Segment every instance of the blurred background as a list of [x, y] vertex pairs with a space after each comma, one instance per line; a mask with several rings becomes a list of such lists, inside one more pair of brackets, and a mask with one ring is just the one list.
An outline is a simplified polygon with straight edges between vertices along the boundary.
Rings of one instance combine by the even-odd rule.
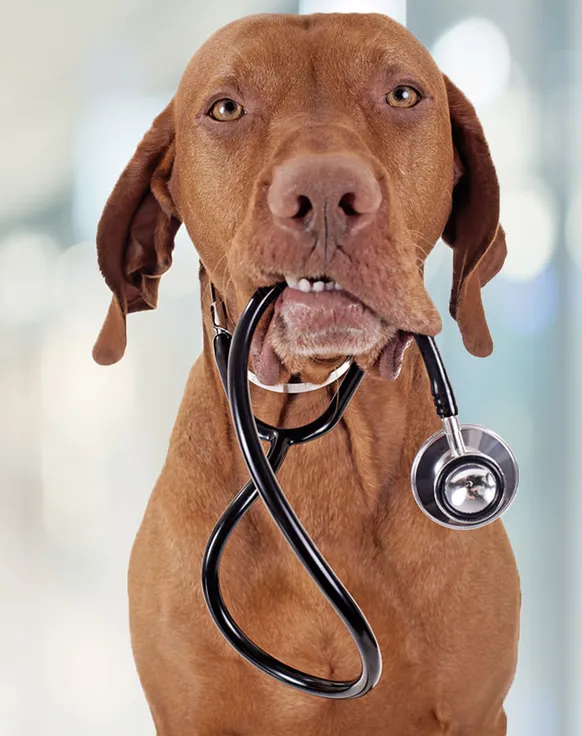
[[[145, 736], [154, 732], [134, 669], [129, 643], [125, 581], [129, 550], [149, 494], [162, 464], [187, 372], [200, 349], [197, 258], [183, 230], [178, 237], [174, 265], [162, 283], [159, 310], [131, 317], [129, 349], [123, 362], [109, 369], [93, 365], [90, 352], [110, 298], [95, 265], [95, 228], [104, 200], [144, 131], [171, 96], [190, 56], [214, 29], [235, 18], [256, 12], [379, 11], [401, 20], [429, 47], [440, 65], [476, 104], [491, 146], [502, 186], [502, 215], [510, 250], [505, 270], [486, 290], [485, 301], [497, 351], [484, 362], [467, 355], [450, 318], [440, 340], [465, 419], [493, 427], [513, 445], [522, 468], [521, 494], [506, 518], [521, 573], [524, 597], [519, 672], [508, 702], [510, 736], [575, 736], [582, 733], [582, 547], [578, 462], [582, 446], [582, 265], [582, 239], [577, 215], [582, 205], [582, 137], [573, 122], [581, 118], [582, 6], [577, 0], [222, 0], [206, 4], [197, 1], [105, 0], [95, 3], [71, 0], [0, 2], [3, 36], [0, 48], [0, 182], [0, 613], [0, 733], [4, 736]], [[446, 315], [451, 268], [450, 251], [440, 243], [429, 262], [427, 286]]]

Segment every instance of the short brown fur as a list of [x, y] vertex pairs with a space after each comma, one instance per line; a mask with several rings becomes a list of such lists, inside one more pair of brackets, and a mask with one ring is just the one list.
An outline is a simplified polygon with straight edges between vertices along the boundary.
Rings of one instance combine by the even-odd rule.
[[[438, 70], [424, 48], [402, 27], [381, 15], [262, 16], [245, 19], [220, 30], [192, 58], [174, 98], [145, 136], [107, 203], [98, 232], [99, 265], [115, 297], [93, 353], [102, 364], [118, 361], [125, 351], [127, 313], [156, 307], [159, 278], [170, 267], [174, 233], [183, 222], [200, 254], [204, 350], [191, 371], [164, 465], [133, 547], [129, 578], [132, 645], [137, 666], [159, 736], [361, 736], [501, 736], [507, 732], [503, 703], [514, 676], [519, 624], [519, 583], [513, 556], [501, 522], [467, 534], [433, 525], [416, 507], [410, 491], [409, 471], [417, 449], [438, 425], [419, 353], [410, 347], [397, 381], [382, 380], [374, 363], [378, 353], [361, 359], [370, 369], [339, 427], [314, 444], [295, 448], [279, 475], [285, 492], [316, 543], [358, 601], [378, 636], [385, 666], [381, 682], [371, 694], [356, 701], [332, 702], [303, 695], [254, 670], [230, 648], [213, 625], [203, 600], [199, 576], [204, 545], [218, 517], [247, 478], [212, 355], [208, 282], [217, 286], [233, 323], [255, 289], [301, 267], [318, 270], [322, 256], [278, 237], [264, 202], [274, 168], [292, 157], [334, 154], [357, 156], [373, 169], [382, 187], [384, 208], [372, 234], [334, 259], [336, 278], [383, 316], [436, 335], [441, 321], [422, 285], [423, 261], [441, 233], [455, 251], [451, 309], [469, 351], [484, 356], [493, 348], [479, 292], [504, 263], [505, 239], [499, 224], [499, 191], [487, 145], [471, 104]], [[223, 563], [223, 591], [236, 620], [262, 647], [292, 665], [321, 676], [343, 679], [357, 675], [358, 659], [349, 636], [294, 557], [262, 506], [257, 503], [230, 540]], [[297, 425], [317, 416], [326, 405], [334, 387], [292, 398], [252, 387], [256, 415], [274, 424]], [[412, 78], [426, 90], [427, 103], [410, 118], [381, 109], [379, 101], [392, 85]], [[251, 112], [237, 128], [211, 126], [205, 114], [213, 97], [238, 95]], [[306, 380], [321, 380], [338, 361], [300, 360], [280, 342], [281, 380], [298, 370]]]

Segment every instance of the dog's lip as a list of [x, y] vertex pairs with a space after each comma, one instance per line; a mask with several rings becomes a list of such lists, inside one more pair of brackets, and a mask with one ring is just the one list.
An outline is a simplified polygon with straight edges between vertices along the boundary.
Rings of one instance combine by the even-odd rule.
[[[298, 283], [301, 279], [307, 279], [312, 283], [321, 280], [334, 283], [335, 288], [329, 291], [325, 289], [320, 292], [302, 292], [296, 287], [290, 287], [288, 281], [290, 277], [274, 272], [264, 272], [258, 286], [270, 288], [278, 285], [282, 287], [282, 291], [274, 305], [276, 312], [283, 300], [288, 298], [287, 292], [292, 291], [294, 295], [301, 292], [309, 297], [329, 298], [339, 294], [351, 300], [353, 304], [364, 308], [366, 314], [380, 320], [389, 333], [399, 330], [406, 334], [413, 334], [436, 335], [443, 328], [437, 311], [433, 314], [424, 314], [408, 311], [405, 299], [401, 304], [397, 300], [392, 304], [388, 304], [386, 309], [379, 310], [373, 306], [373, 299], [367, 300], [365, 284], [350, 284], [349, 274], [338, 275], [331, 273], [303, 274], [295, 277], [294, 281]], [[270, 309], [268, 314], [274, 313]], [[272, 319], [269, 315], [268, 322]]]
[[276, 301], [275, 306], [275, 314], [286, 321], [293, 318], [308, 321], [304, 328], [317, 331], [318, 323], [334, 322], [339, 326], [346, 328], [360, 328], [365, 329], [366, 323], [371, 321], [378, 322], [383, 320], [371, 310], [360, 300], [342, 289], [306, 292], [290, 287], [285, 287]]
[[302, 292], [288, 286], [282, 292], [276, 302], [271, 320], [279, 317], [288, 322], [291, 313], [295, 313], [295, 319], [307, 321], [304, 327], [306, 332], [314, 333], [321, 332], [332, 332], [335, 326], [341, 332], [355, 331], [376, 333], [380, 345], [386, 339], [386, 346], [390, 346], [390, 352], [397, 356], [402, 346], [402, 355], [412, 338], [412, 332], [387, 322], [356, 297], [342, 289], [319, 292]]
[[322, 311], [326, 309], [333, 309], [336, 313], [338, 325], [346, 328], [363, 329], [374, 324], [380, 323], [387, 334], [391, 335], [399, 331], [406, 335], [411, 334], [410, 325], [400, 324], [394, 319], [388, 319], [381, 315], [365, 302], [360, 296], [341, 286], [330, 277], [317, 277], [308, 277], [312, 282], [324, 278], [337, 285], [335, 289], [329, 290], [304, 292], [287, 284], [286, 280], [281, 278], [271, 284], [273, 286], [279, 284], [283, 286], [282, 291], [275, 301], [273, 310], [268, 319], [269, 323], [276, 316], [285, 316], [285, 307], [292, 307], [298, 309], [304, 308], [306, 317], [317, 320], [322, 317]]
[[284, 353], [288, 347], [295, 355], [311, 356], [350, 355], [362, 355], [372, 350], [385, 338], [386, 326], [380, 318], [356, 298], [342, 290], [316, 291], [302, 291], [292, 288], [287, 288], [282, 292], [275, 305], [273, 320], [277, 326], [278, 344]]

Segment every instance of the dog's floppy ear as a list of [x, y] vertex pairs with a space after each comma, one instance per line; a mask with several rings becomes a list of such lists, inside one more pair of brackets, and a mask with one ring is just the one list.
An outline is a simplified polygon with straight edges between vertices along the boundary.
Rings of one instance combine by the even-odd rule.
[[450, 306], [451, 315], [456, 319], [466, 348], [474, 355], [484, 357], [492, 352], [493, 344], [486, 320], [481, 297], [481, 289], [501, 268], [506, 256], [505, 234], [499, 223], [499, 189], [498, 180], [481, 124], [472, 105], [458, 88], [445, 75], [455, 153], [455, 185], [453, 193], [451, 213], [442, 237], [453, 248], [453, 279]]
[[113, 293], [111, 305], [93, 351], [95, 362], [104, 365], [115, 363], [123, 356], [126, 346], [126, 317], [128, 313], [156, 308], [160, 276], [171, 266], [174, 237], [180, 224], [168, 187], [174, 159], [174, 129], [171, 102], [154, 121], [138, 146], [136, 151], [117, 182], [107, 202], [98, 226], [97, 245], [99, 266], [107, 284]]

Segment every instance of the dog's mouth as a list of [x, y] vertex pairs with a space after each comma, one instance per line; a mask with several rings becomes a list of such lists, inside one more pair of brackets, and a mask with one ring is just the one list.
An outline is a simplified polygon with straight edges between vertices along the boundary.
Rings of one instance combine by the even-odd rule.
[[252, 347], [253, 370], [261, 382], [268, 385], [276, 384], [280, 379], [282, 364], [292, 373], [311, 359], [325, 366], [345, 357], [362, 358], [367, 367], [376, 363], [382, 378], [394, 379], [399, 375], [405, 351], [412, 339], [410, 332], [388, 323], [357, 297], [345, 290], [342, 285], [324, 275], [312, 277], [284, 277], [287, 284], [262, 326], [255, 334]]

